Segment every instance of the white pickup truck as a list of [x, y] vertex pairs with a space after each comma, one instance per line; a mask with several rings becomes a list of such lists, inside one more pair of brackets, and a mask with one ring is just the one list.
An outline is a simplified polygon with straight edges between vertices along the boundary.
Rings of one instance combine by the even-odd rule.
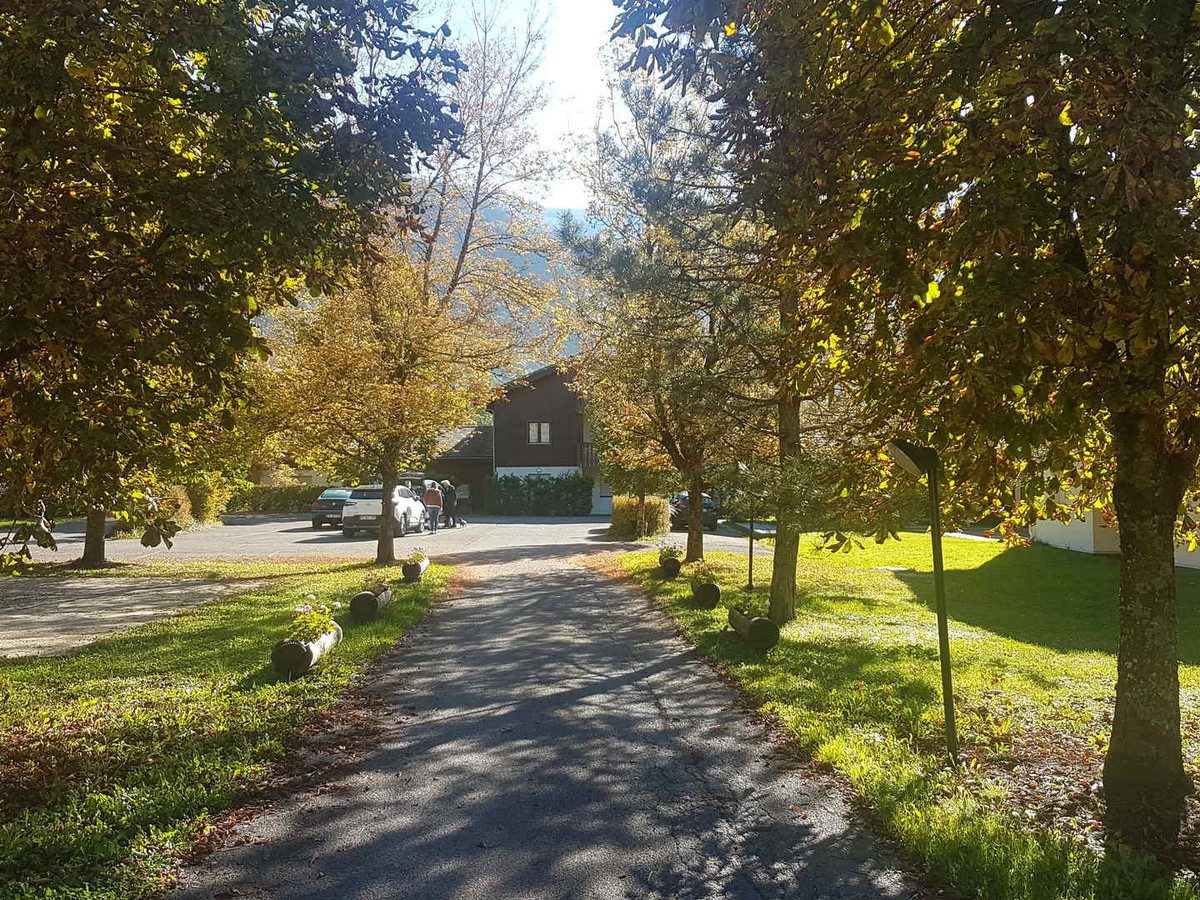
[[[364, 485], [352, 489], [342, 509], [342, 530], [345, 537], [355, 537], [359, 531], [378, 530], [381, 521], [383, 490], [382, 485]], [[424, 505], [409, 488], [398, 486], [394, 492], [391, 505], [395, 523], [395, 536], [403, 537], [410, 531], [422, 531], [427, 523], [427, 513]]]

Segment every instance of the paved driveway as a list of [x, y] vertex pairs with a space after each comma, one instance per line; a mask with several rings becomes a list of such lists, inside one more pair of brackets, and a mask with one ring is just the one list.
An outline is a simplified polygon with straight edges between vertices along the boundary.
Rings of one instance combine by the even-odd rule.
[[[488, 553], [477, 547], [466, 585], [409, 636], [405, 646], [383, 661], [374, 689], [382, 699], [383, 742], [338, 782], [281, 802], [274, 809], [239, 826], [234, 844], [185, 872], [177, 900], [286, 900], [701, 900], [860, 900], [924, 896], [900, 871], [891, 850], [853, 822], [837, 785], [774, 750], [765, 733], [738, 704], [734, 693], [691, 653], [648, 600], [626, 587], [555, 558], [563, 546], [526, 544]], [[533, 535], [562, 533], [546, 526], [529, 526]]]
[[[283, 515], [225, 516], [225, 524], [179, 534], [172, 549], [143, 547], [137, 539], [109, 540], [106, 553], [111, 560], [140, 561], [322, 558], [327, 559], [365, 559], [374, 557], [376, 540], [371, 534], [347, 540], [338, 529], [313, 529], [307, 516]], [[562, 556], [616, 546], [606, 538], [607, 517], [552, 518], [542, 517], [472, 517], [469, 526], [441, 531], [436, 535], [422, 533], [395, 540], [398, 555], [418, 546], [433, 555], [476, 553], [486, 550], [512, 550], [519, 555], [527, 547], [537, 554]], [[69, 561], [83, 554], [83, 525], [69, 523], [56, 532], [60, 544], [57, 553], [33, 548], [35, 559]], [[709, 533], [705, 538], [708, 549], [746, 553], [746, 539]], [[673, 532], [669, 540], [682, 545], [685, 535]]]

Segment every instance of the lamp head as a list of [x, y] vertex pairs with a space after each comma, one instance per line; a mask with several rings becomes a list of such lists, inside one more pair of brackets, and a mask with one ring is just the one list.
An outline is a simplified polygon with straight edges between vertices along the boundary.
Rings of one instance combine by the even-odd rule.
[[936, 451], [931, 448], [918, 445], [902, 439], [894, 439], [886, 445], [886, 450], [895, 462], [903, 469], [911, 474], [918, 476], [931, 473], [936, 469], [938, 459]]

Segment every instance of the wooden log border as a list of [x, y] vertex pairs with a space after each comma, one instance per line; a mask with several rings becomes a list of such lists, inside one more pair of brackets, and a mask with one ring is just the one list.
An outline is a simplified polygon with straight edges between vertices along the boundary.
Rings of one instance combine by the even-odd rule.
[[405, 583], [415, 583], [420, 581], [423, 575], [428, 569], [430, 565], [430, 561], [427, 557], [417, 562], [410, 562], [402, 564], [402, 572]]
[[745, 610], [738, 607], [732, 607], [729, 611], [728, 618], [729, 626], [740, 635], [751, 648], [764, 653], [774, 647], [780, 639], [780, 631], [777, 625], [766, 617], [751, 617]]
[[704, 582], [692, 585], [692, 596], [694, 603], [702, 608], [712, 610], [719, 604], [721, 596], [721, 590], [719, 585], [713, 582]]
[[334, 628], [311, 641], [288, 639], [281, 640], [274, 647], [271, 654], [271, 662], [278, 675], [292, 680], [306, 674], [333, 650], [343, 639], [343, 630], [339, 624], [334, 623]]
[[375, 619], [386, 605], [392, 601], [393, 597], [391, 589], [384, 586], [373, 590], [363, 590], [351, 598], [349, 606], [351, 614], [357, 621], [369, 621]]

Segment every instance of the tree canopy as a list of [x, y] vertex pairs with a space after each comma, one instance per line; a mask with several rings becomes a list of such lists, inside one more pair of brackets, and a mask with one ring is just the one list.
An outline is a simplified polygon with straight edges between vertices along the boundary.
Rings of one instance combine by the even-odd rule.
[[1116, 711], [1104, 780], [1112, 834], [1157, 853], [1174, 842], [1189, 785], [1181, 765], [1173, 549], [1179, 529], [1195, 527], [1186, 510], [1200, 448], [1200, 398], [1194, 382], [1200, 351], [1192, 326], [1197, 310], [1195, 75], [1200, 59], [1195, 3], [1179, 0], [1111, 2], [814, 4], [626, 0], [618, 29], [642, 43], [635, 64], [658, 67], [680, 83], [706, 75], [719, 84], [719, 134], [739, 162], [746, 203], [770, 216], [780, 269], [797, 268], [811, 286], [803, 313], [846, 389], [864, 402], [863, 430], [880, 438], [902, 432], [942, 452], [951, 489], [1020, 521], [1111, 503], [1119, 523], [1122, 550], [1121, 631]]
[[406, 209], [409, 183], [424, 157], [460, 133], [441, 88], [457, 79], [463, 65], [439, 34], [414, 27], [412, 4], [343, 0], [238, 4], [142, 0], [114, 4], [88, 0], [10, 3], [0, 15], [0, 195], [7, 213], [0, 225], [0, 384], [0, 456], [9, 507], [28, 510], [53, 486], [93, 479], [91, 503], [111, 501], [120, 467], [162, 450], [166, 437], [219, 405], [244, 355], [266, 352], [251, 323], [255, 316], [306, 291], [318, 295], [332, 289], [394, 209]]

